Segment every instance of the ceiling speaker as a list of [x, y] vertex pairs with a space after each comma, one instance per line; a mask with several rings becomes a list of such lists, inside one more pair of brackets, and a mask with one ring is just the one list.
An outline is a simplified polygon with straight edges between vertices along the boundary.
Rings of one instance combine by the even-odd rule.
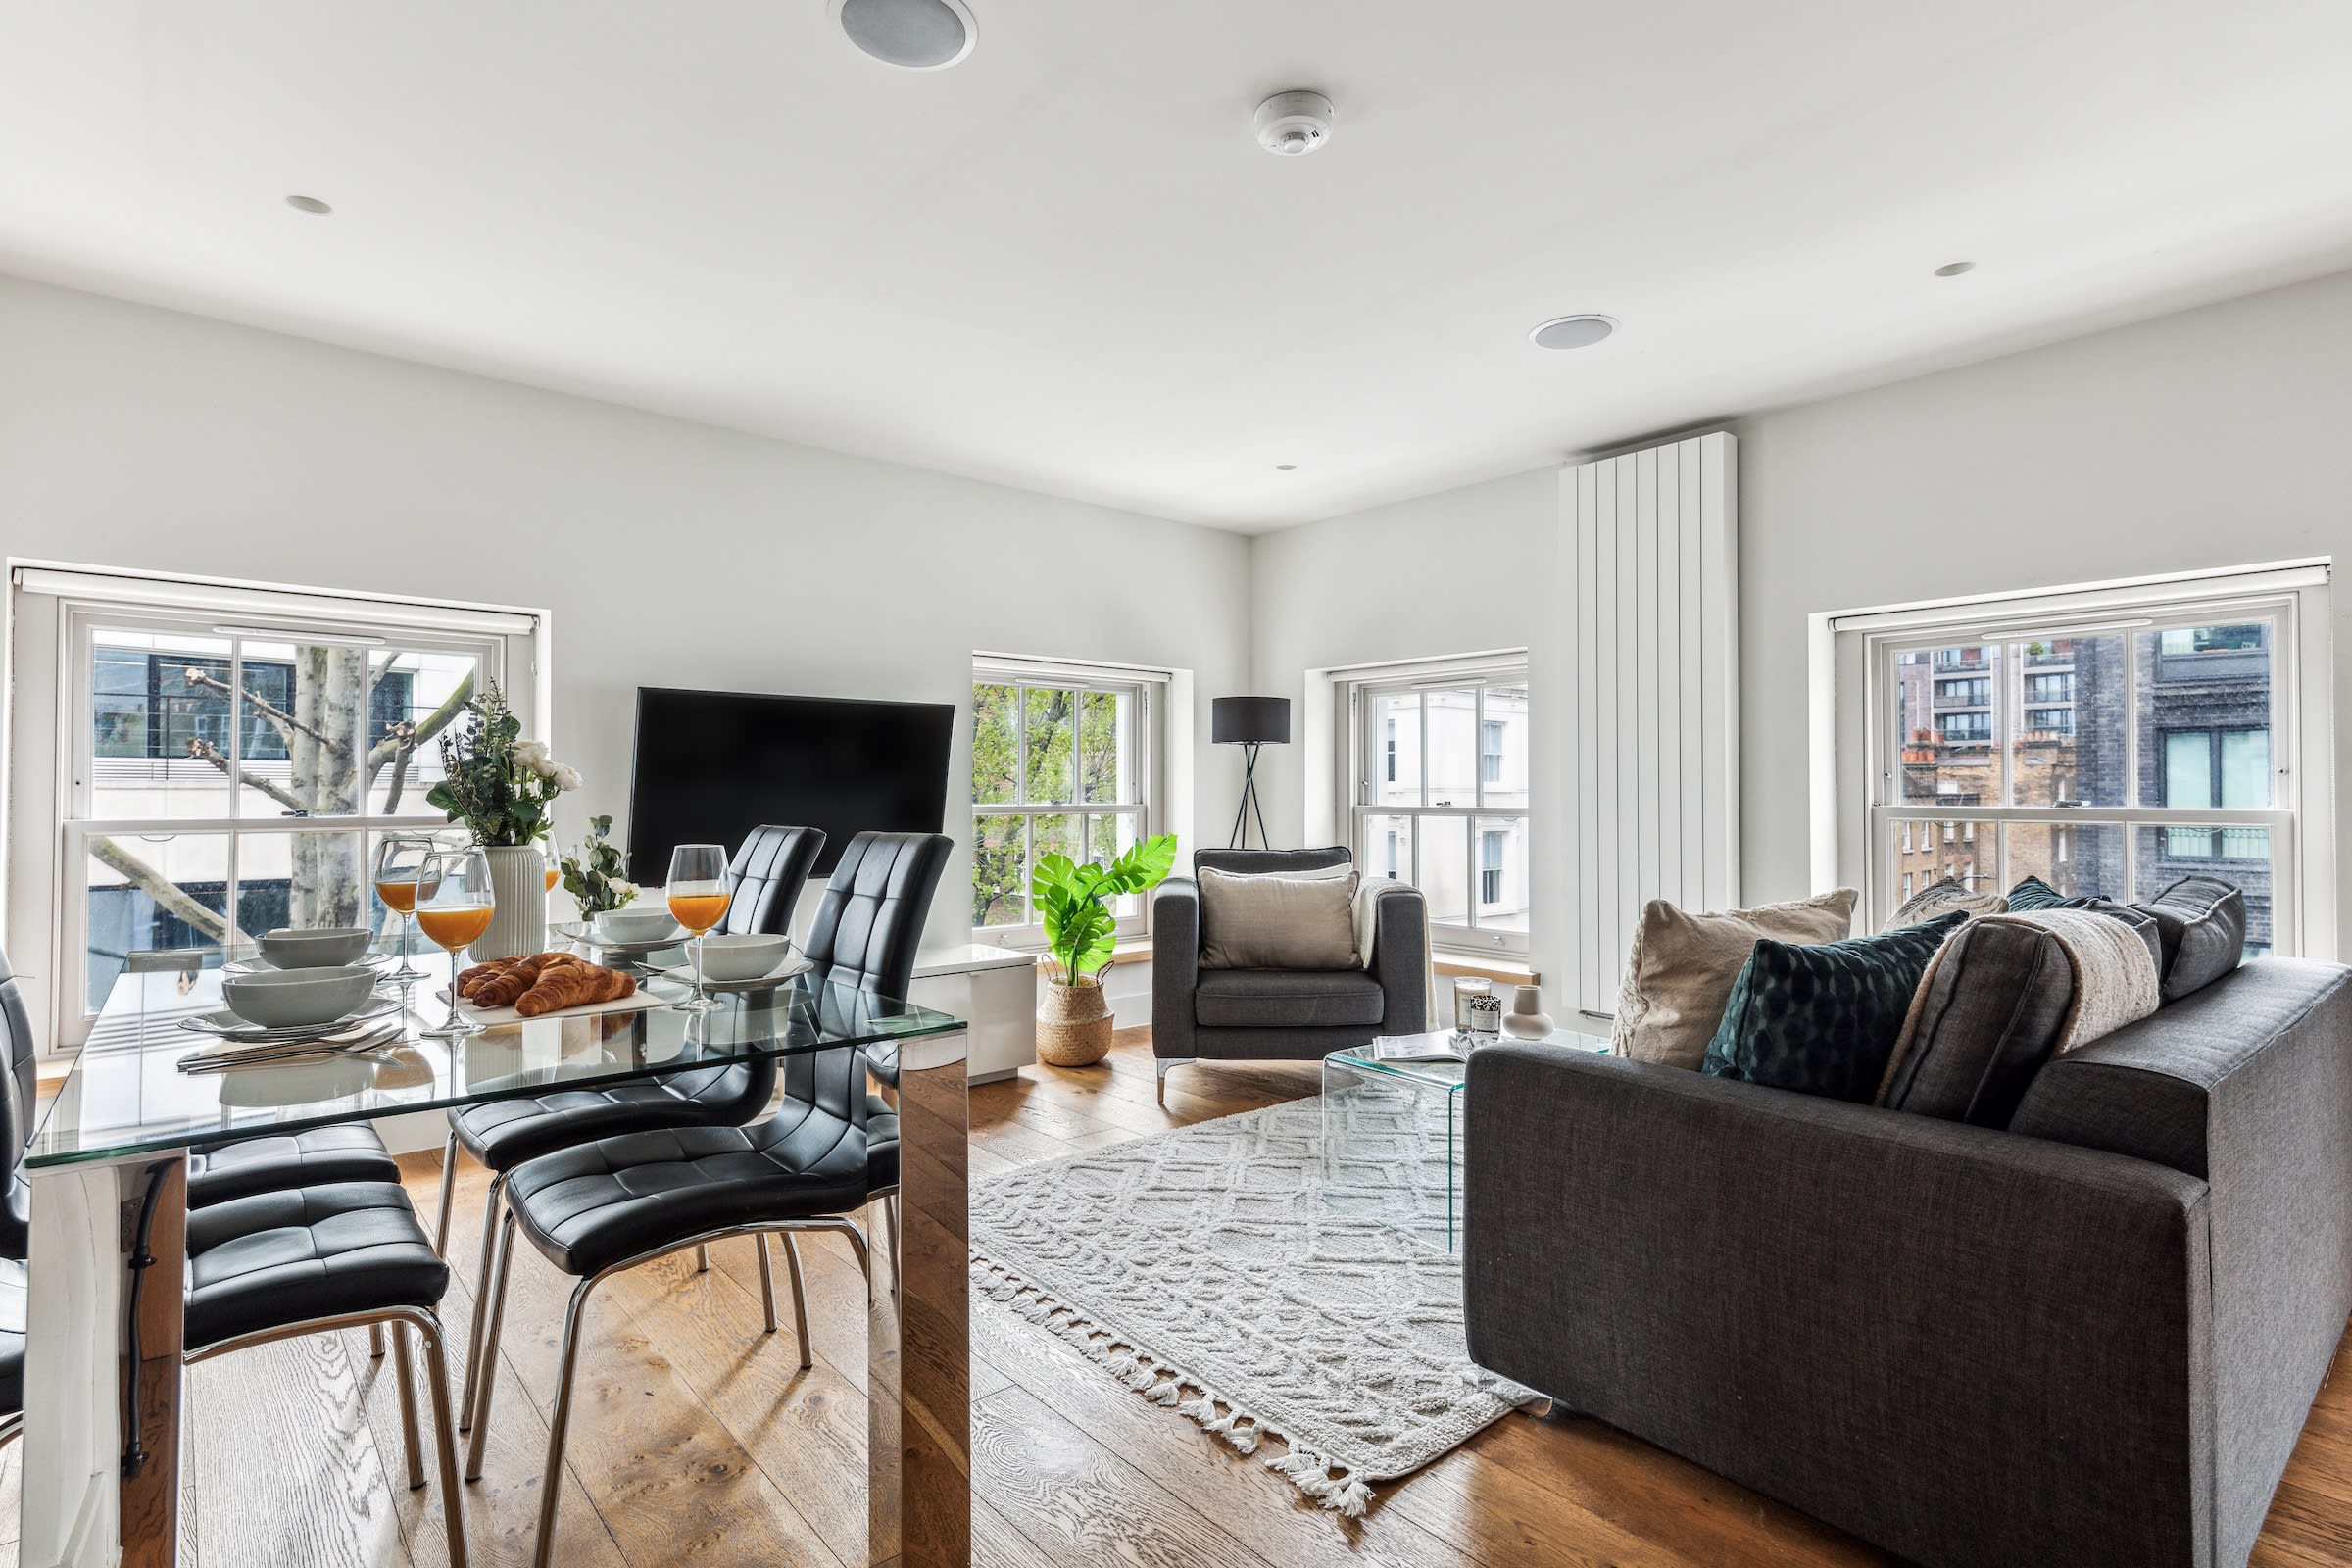
[[976, 41], [976, 24], [963, 0], [832, 0], [833, 14], [850, 41], [865, 54], [888, 65], [906, 70], [939, 70], [957, 64], [970, 53]]

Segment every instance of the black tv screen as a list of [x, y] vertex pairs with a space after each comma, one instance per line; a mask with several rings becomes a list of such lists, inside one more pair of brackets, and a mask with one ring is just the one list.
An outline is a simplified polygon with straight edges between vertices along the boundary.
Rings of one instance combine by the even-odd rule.
[[813, 874], [828, 875], [854, 833], [862, 830], [939, 832], [943, 826], [955, 708], [947, 705], [639, 688], [628, 831], [631, 879], [651, 886], [664, 882], [672, 850], [680, 843], [722, 843], [732, 854], [754, 827], [764, 824], [811, 826], [828, 835]]

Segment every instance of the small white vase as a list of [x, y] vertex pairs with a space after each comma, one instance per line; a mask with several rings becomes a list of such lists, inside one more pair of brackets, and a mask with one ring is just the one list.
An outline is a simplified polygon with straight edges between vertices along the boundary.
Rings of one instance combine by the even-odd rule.
[[527, 847], [491, 847], [486, 850], [496, 906], [490, 926], [469, 950], [475, 962], [538, 954], [546, 949], [546, 895], [544, 858], [536, 848]]
[[1542, 1010], [1540, 988], [1534, 985], [1522, 985], [1515, 988], [1512, 1010], [1501, 1019], [1501, 1031], [1512, 1038], [1533, 1040], [1544, 1038], [1552, 1032], [1553, 1020]]

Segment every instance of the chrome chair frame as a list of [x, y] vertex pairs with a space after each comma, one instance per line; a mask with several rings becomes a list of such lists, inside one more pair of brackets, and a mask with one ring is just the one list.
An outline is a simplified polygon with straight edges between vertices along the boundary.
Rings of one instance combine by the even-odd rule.
[[[447, 1373], [445, 1335], [437, 1314], [424, 1307], [396, 1306], [313, 1319], [218, 1341], [184, 1351], [183, 1364], [191, 1366], [235, 1350], [363, 1325], [379, 1334], [385, 1323], [393, 1326], [394, 1366], [410, 1489], [424, 1487], [420, 1436], [408, 1341], [412, 1328], [422, 1341], [433, 1399], [439, 1477], [444, 1506], [444, 1525], [451, 1568], [467, 1568], [468, 1559], [463, 1488], [460, 1481]], [[376, 1340], [371, 1355], [381, 1356], [380, 1340]]]
[[[566, 1306], [555, 1404], [549, 1418], [549, 1442], [533, 1568], [549, 1568], [566, 1450], [584, 1306], [597, 1286], [611, 1277], [690, 1248], [706, 1254], [710, 1244], [745, 1236], [758, 1237], [763, 1284], [769, 1279], [765, 1235], [783, 1233], [792, 1266], [796, 1311], [801, 1328], [801, 1367], [812, 1365], [800, 1263], [791, 1232], [837, 1232], [847, 1236], [871, 1286], [870, 1258], [864, 1234], [845, 1216], [790, 1218], [723, 1228], [677, 1240], [621, 1260], [578, 1281]], [[506, 1297], [513, 1256], [516, 1215], [510, 1206], [499, 1228], [496, 1280], [480, 1294], [494, 1298], [478, 1358], [482, 1367], [465, 1473], [466, 1481], [478, 1480], [485, 1451]], [[771, 1288], [766, 1322], [768, 1333], [776, 1329]]]

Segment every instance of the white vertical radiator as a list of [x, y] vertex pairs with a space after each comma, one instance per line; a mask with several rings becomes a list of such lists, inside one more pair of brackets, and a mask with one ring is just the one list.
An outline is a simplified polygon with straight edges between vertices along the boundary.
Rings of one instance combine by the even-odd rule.
[[1734, 906], [1739, 892], [1737, 517], [1734, 436], [1716, 432], [1570, 467], [1562, 474], [1568, 597], [1567, 850], [1569, 999], [1584, 1013], [1612, 1012], [1628, 948], [1642, 906], [1655, 897], [1700, 910]]

